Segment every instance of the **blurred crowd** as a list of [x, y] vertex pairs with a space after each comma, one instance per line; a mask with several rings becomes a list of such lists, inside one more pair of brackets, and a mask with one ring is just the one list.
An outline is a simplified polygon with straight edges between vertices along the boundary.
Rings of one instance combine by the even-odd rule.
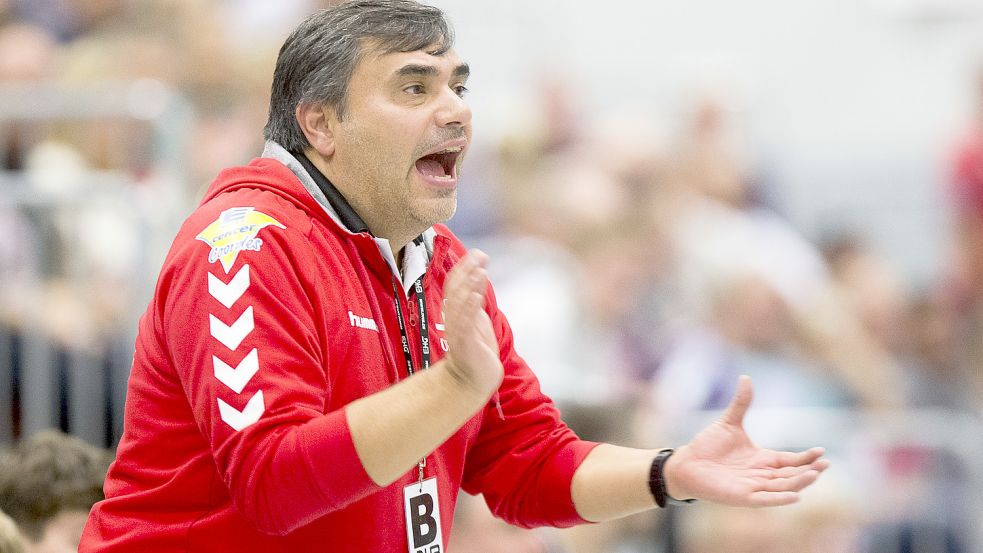
[[[979, 115], [953, 159], [947, 190], [953, 213], [951, 247], [941, 281], [918, 287], [853, 231], [829, 220], [829, 235], [809, 241], [766, 199], [775, 196], [758, 177], [725, 101], [714, 95], [695, 97], [678, 133], [660, 137], [644, 118], [609, 117], [586, 123], [564, 110], [565, 102], [546, 94], [540, 111], [551, 116], [505, 140], [496, 151], [502, 218], [487, 246], [493, 254], [492, 276], [502, 305], [516, 330], [516, 344], [578, 432], [597, 439], [622, 440], [637, 446], [685, 442], [707, 417], [698, 415], [726, 407], [740, 374], [752, 375], [759, 418], [749, 421], [752, 436], [772, 446], [805, 447], [821, 439], [838, 466], [803, 506], [764, 513], [705, 507], [679, 514], [672, 549], [705, 553], [817, 551], [969, 551], [970, 513], [981, 486], [970, 461], [953, 443], [983, 444], [975, 432], [983, 400], [983, 327], [980, 320], [983, 273], [983, 77], [981, 73]], [[649, 551], [662, 525], [648, 517], [563, 533], [564, 546], [576, 551]], [[896, 425], [922, 427], [919, 432], [885, 438], [892, 419]], [[846, 423], [836, 413], [851, 413]], [[939, 414], [935, 424], [921, 424]]]
[[[835, 467], [801, 505], [773, 511], [739, 511], [702, 506], [563, 531], [522, 531], [492, 520], [479, 499], [462, 497], [450, 549], [465, 552], [724, 552], [971, 551], [974, 528], [968, 518], [983, 484], [964, 453], [941, 436], [963, 429], [961, 421], [977, 421], [983, 406], [983, 74], [978, 113], [952, 159], [946, 189], [953, 213], [947, 262], [939, 282], [914, 284], [851, 229], [829, 220], [829, 235], [808, 239], [768, 199], [781, 182], [764, 182], [723, 94], [694, 95], [678, 129], [661, 128], [643, 112], [581, 118], [573, 90], [558, 82], [529, 99], [540, 118], [523, 122], [498, 141], [476, 141], [462, 177], [460, 212], [449, 226], [491, 254], [492, 280], [521, 352], [573, 427], [584, 437], [649, 448], [681, 442], [729, 400], [740, 374], [752, 375], [760, 418], [749, 421], [752, 436], [770, 447], [806, 447], [826, 439]], [[111, 342], [131, 338], [133, 317], [141, 311], [173, 230], [221, 168], [247, 162], [261, 151], [269, 81], [278, 45], [301, 16], [328, 3], [309, 0], [0, 0], [0, 94], [83, 90], [128, 91], [133, 102], [154, 103], [149, 90], [170, 90], [191, 112], [178, 124], [153, 111], [183, 139], [166, 155], [141, 106], [106, 117], [34, 116], [0, 104], [0, 218], [0, 331], [15, 343], [39, 335], [58, 351], [104, 358]], [[9, 439], [36, 453], [53, 435], [26, 436], [19, 425], [24, 402], [35, 400], [24, 387], [23, 356], [12, 355]], [[0, 504], [31, 543], [43, 540], [44, 532], [3, 496]], [[24, 551], [4, 542], [12, 523], [0, 517], [0, 551]], [[983, 445], [977, 432], [960, 436], [978, 452]], [[921, 432], [890, 432], [891, 424]], [[65, 416], [52, 423], [73, 430]], [[104, 467], [88, 456], [82, 466]]]

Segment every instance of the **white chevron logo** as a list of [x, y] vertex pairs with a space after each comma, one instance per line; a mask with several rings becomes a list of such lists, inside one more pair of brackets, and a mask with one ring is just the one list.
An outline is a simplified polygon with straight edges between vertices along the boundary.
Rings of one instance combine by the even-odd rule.
[[229, 349], [235, 351], [243, 340], [254, 328], [253, 307], [249, 306], [238, 319], [230, 326], [226, 325], [213, 315], [209, 314], [211, 335]]
[[212, 274], [208, 272], [208, 292], [212, 296], [226, 307], [229, 308], [238, 300], [250, 285], [250, 280], [249, 265], [245, 264], [238, 272], [227, 285]]
[[246, 385], [257, 372], [259, 368], [258, 357], [258, 350], [254, 348], [250, 353], [245, 356], [236, 368], [232, 368], [217, 357], [213, 355], [213, 362], [214, 374], [217, 379], [229, 388], [240, 394]]
[[265, 411], [265, 406], [262, 390], [259, 390], [248, 402], [244, 409], [240, 411], [231, 406], [219, 398], [217, 400], [221, 417], [230, 426], [238, 432], [259, 420]]

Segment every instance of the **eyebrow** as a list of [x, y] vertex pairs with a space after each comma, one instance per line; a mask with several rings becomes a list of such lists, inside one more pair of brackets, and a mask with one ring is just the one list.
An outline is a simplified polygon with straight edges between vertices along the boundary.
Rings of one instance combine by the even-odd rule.
[[[396, 75], [402, 77], [410, 76], [423, 77], [431, 77], [436, 76], [439, 72], [437, 68], [433, 65], [415, 64], [408, 64], [397, 70]], [[470, 74], [470, 69], [467, 63], [463, 63], [455, 67], [452, 73], [452, 77], [458, 78], [463, 77], [468, 77]]]

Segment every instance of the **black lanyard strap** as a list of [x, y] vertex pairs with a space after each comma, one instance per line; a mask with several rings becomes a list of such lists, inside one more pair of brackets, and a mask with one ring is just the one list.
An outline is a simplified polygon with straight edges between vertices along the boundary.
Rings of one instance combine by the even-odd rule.
[[[416, 302], [419, 315], [420, 333], [422, 357], [422, 369], [429, 368], [431, 359], [426, 299], [422, 280], [423, 275], [414, 282], [414, 288], [416, 295]], [[402, 300], [394, 278], [393, 285], [395, 303], [403, 351], [407, 367], [407, 372], [410, 376], [415, 372], [410, 348], [408, 335], [402, 309]]]

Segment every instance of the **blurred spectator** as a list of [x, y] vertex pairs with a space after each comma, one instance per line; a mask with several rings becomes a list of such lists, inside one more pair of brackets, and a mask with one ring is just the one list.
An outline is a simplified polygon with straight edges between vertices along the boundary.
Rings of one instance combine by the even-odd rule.
[[[11, 23], [6, 25], [0, 24], [0, 85], [10, 84], [19, 85], [41, 81], [53, 76], [56, 53], [55, 38], [42, 28], [24, 23]], [[32, 129], [21, 122], [5, 122], [0, 127], [0, 170], [22, 170], [29, 151], [40, 140], [36, 129]]]
[[69, 41], [89, 31], [103, 20], [112, 16], [115, 10], [122, 4], [122, 0], [7, 0], [14, 14], [21, 19], [43, 27], [63, 41]]
[[[954, 157], [953, 178], [953, 189], [957, 214], [960, 220], [972, 220], [983, 216], [983, 69], [980, 69], [977, 79], [977, 111], [976, 116], [959, 145]], [[976, 263], [966, 269], [973, 269], [973, 276], [981, 276], [983, 265]], [[976, 250], [972, 252], [978, 256], [983, 256], [983, 252]], [[982, 276], [977, 282], [983, 281]]]
[[909, 402], [912, 407], [935, 407], [957, 412], [971, 412], [979, 407], [979, 398], [971, 381], [961, 367], [959, 352], [966, 348], [965, 344], [960, 344], [949, 310], [941, 298], [924, 293], [912, 301], [908, 315], [910, 323], [909, 348], [913, 362], [919, 371], [911, 375], [909, 390]]
[[681, 428], [681, 422], [691, 418], [695, 411], [723, 409], [733, 392], [733, 383], [740, 374], [749, 374], [755, 382], [757, 389], [755, 404], [757, 408], [837, 407], [848, 404], [848, 397], [838, 383], [795, 348], [787, 305], [763, 278], [752, 274], [722, 282], [712, 293], [711, 313], [705, 325], [697, 326], [679, 334], [653, 381], [653, 424], [667, 429], [661, 435], [673, 437], [667, 430]]
[[905, 316], [908, 309], [908, 299], [911, 295], [897, 270], [867, 247], [859, 236], [844, 234], [843, 236], [826, 244], [823, 249], [831, 274], [848, 309], [855, 313], [873, 341], [886, 350], [901, 354], [905, 348], [908, 330], [905, 326]]
[[30, 552], [47, 553], [65, 553], [77, 550], [82, 531], [90, 509], [94, 503], [104, 498], [102, 487], [111, 458], [110, 452], [87, 444], [79, 439], [54, 431], [43, 431], [23, 441], [0, 459], [0, 509], [14, 520], [27, 540]]
[[[663, 323], [657, 309], [642, 300], [661, 287], [668, 253], [666, 237], [651, 221], [647, 208], [660, 178], [662, 146], [653, 119], [640, 110], [604, 114], [587, 122], [574, 113], [572, 94], [555, 78], [542, 90], [540, 120], [529, 123], [503, 142], [501, 165], [504, 204], [502, 230], [489, 247], [504, 254], [492, 257], [510, 260], [501, 270], [493, 264], [490, 268], [503, 308], [517, 330], [517, 345], [543, 383], [544, 389], [562, 403], [610, 404], [638, 398], [641, 387], [636, 385], [652, 374], [659, 345], [648, 328]], [[524, 299], [532, 297], [544, 300], [533, 304]]]
[[[744, 157], [731, 148], [722, 106], [700, 106], [682, 141], [670, 172], [670, 194], [655, 200], [671, 204], [671, 209], [654, 207], [672, 241], [680, 293], [678, 311], [687, 318], [690, 330], [727, 322], [719, 316], [740, 307], [744, 311], [733, 316], [736, 325], [746, 327], [746, 332], [757, 333], [780, 327], [792, 331], [773, 338], [793, 357], [806, 357], [805, 363], [795, 362], [793, 366], [814, 367], [802, 373], [801, 390], [813, 385], [817, 376], [830, 382], [839, 382], [855, 402], [867, 407], [899, 406], [902, 381], [891, 356], [863, 326], [857, 314], [837, 296], [827, 268], [818, 249], [781, 217], [756, 203]], [[765, 400], [770, 393], [781, 397], [782, 391], [763, 385], [758, 398]], [[730, 296], [738, 304], [722, 305]], [[760, 298], [757, 304], [745, 302]]]
[[864, 244], [859, 236], [846, 234], [824, 245], [824, 251], [832, 273], [836, 293], [857, 318], [872, 341], [882, 350], [890, 354], [903, 377], [905, 403], [911, 407], [935, 407], [957, 411], [965, 411], [971, 408], [964, 379], [959, 370], [954, 353], [959, 349], [939, 297], [928, 295], [917, 297], [908, 289], [898, 271]]
[[983, 357], [983, 70], [979, 71], [977, 83], [977, 114], [954, 156], [952, 192], [955, 237], [952, 266], [947, 281], [943, 285], [949, 319], [957, 338], [958, 367], [962, 374], [962, 379], [974, 392], [978, 409], [983, 407]]
[[12, 23], [0, 28], [0, 81], [13, 82], [35, 81], [52, 76], [54, 62], [56, 54], [56, 43], [53, 37], [41, 27], [22, 23]]
[[[512, 324], [517, 326], [517, 346], [540, 377], [544, 390], [560, 402], [591, 404], [613, 400], [629, 388], [625, 383], [634, 372], [618, 341], [647, 275], [635, 261], [640, 258], [622, 238], [629, 227], [625, 219], [629, 200], [620, 182], [574, 153], [556, 153], [538, 163], [528, 177], [536, 186], [517, 184], [507, 187], [510, 205], [515, 206], [506, 222], [510, 232], [491, 244], [490, 253], [503, 252], [510, 261], [490, 271]], [[528, 303], [529, 297], [541, 298], [542, 302]]]

